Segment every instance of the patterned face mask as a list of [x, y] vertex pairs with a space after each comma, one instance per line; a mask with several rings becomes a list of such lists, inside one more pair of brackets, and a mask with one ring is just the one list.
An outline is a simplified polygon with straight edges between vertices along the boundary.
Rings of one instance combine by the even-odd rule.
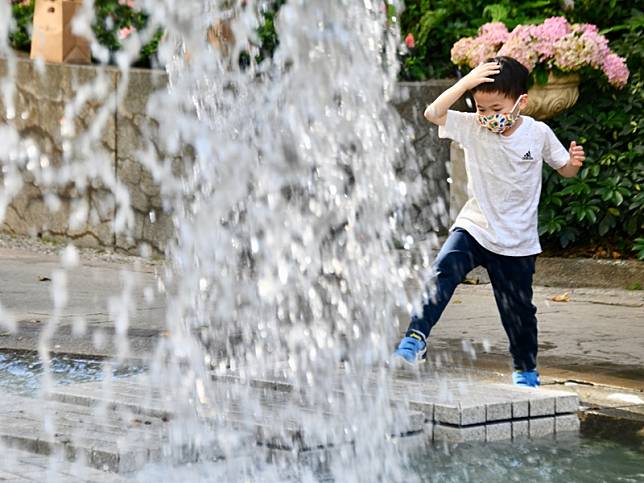
[[523, 96], [520, 96], [509, 113], [498, 113], [487, 115], [478, 115], [477, 119], [480, 125], [497, 134], [501, 134], [512, 126], [518, 117], [518, 111], [515, 115], [515, 111], [517, 108], [519, 103]]

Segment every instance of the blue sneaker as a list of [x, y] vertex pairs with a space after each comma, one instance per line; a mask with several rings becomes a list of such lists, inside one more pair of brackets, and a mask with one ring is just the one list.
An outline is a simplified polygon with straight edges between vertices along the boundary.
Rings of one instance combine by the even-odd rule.
[[512, 375], [513, 384], [520, 386], [527, 387], [536, 387], [540, 385], [540, 380], [539, 373], [535, 370], [530, 371], [514, 371]]
[[400, 358], [409, 364], [414, 365], [420, 362], [425, 362], [426, 358], [427, 346], [426, 342], [422, 334], [413, 333], [409, 336], [407, 336], [402, 339], [394, 353], [394, 356]]

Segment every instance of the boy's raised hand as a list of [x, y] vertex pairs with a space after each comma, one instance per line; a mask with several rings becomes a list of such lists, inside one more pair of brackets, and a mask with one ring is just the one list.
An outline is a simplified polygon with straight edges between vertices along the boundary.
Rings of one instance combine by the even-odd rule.
[[496, 75], [500, 72], [500, 65], [496, 62], [488, 62], [479, 65], [462, 78], [460, 82], [467, 90], [471, 89], [483, 83], [494, 82], [494, 79], [490, 77]]
[[569, 148], [570, 162], [571, 165], [577, 167], [581, 167], [585, 159], [585, 155], [584, 151], [583, 146], [577, 145], [575, 141], [572, 141]]

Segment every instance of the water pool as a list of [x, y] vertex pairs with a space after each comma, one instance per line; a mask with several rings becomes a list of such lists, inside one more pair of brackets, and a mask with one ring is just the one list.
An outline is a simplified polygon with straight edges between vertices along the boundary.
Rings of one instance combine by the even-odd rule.
[[435, 447], [433, 451], [416, 452], [410, 459], [415, 479], [425, 482], [505, 482], [510, 481], [567, 483], [572, 482], [644, 482], [644, 440], [634, 444], [577, 435], [568, 435], [563, 437], [509, 442], [458, 445], [447, 450]]
[[[0, 352], [0, 389], [23, 395], [34, 395], [41, 386], [44, 369], [43, 364], [37, 353], [30, 351], [13, 351], [9, 352]], [[106, 361], [99, 358], [92, 358], [85, 356], [62, 354], [52, 356], [50, 371], [55, 384], [68, 384], [103, 380], [106, 370]], [[145, 370], [141, 365], [128, 365], [124, 366], [111, 368], [112, 377], [119, 378], [139, 374]]]

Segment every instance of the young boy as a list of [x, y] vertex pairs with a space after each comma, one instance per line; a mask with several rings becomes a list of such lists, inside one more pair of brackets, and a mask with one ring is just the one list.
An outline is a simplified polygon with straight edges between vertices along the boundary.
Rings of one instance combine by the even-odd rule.
[[[468, 200], [458, 216], [433, 265], [433, 280], [421, 314], [414, 314], [406, 334], [394, 354], [411, 364], [425, 359], [428, 335], [441, 316], [456, 287], [473, 268], [481, 265], [487, 269], [503, 326], [508, 336], [514, 369], [513, 382], [519, 385], [534, 387], [540, 384], [537, 368], [537, 329], [536, 308], [532, 303], [532, 281], [536, 257], [541, 250], [538, 237], [537, 218], [544, 160], [566, 178], [576, 175], [585, 158], [583, 148], [573, 142], [567, 151], [546, 124], [519, 114], [527, 105], [528, 70], [516, 60], [508, 57], [496, 57], [477, 67], [438, 97], [425, 111], [426, 119], [439, 126], [439, 137], [453, 139], [463, 147], [468, 178]], [[476, 103], [477, 113], [466, 113], [448, 110], [467, 90], [471, 92]]]

